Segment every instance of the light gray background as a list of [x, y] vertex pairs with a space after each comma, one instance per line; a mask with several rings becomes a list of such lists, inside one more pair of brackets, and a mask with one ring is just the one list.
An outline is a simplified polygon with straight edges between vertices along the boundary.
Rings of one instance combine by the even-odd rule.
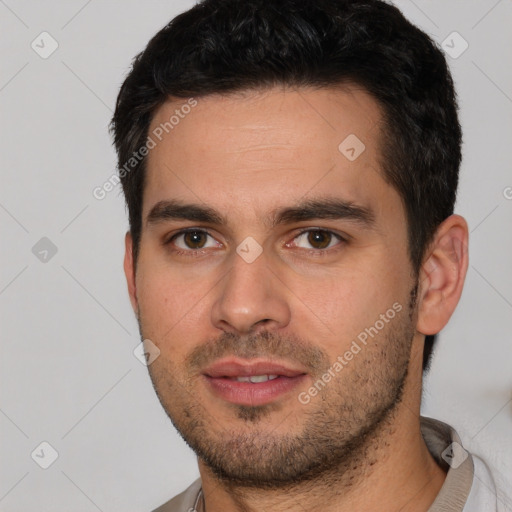
[[[132, 354], [138, 342], [137, 326], [127, 296], [122, 268], [123, 238], [127, 225], [123, 201], [118, 188], [101, 201], [93, 198], [92, 189], [103, 184], [115, 171], [115, 156], [107, 130], [118, 89], [134, 55], [141, 51], [154, 33], [193, 2], [73, 0], [65, 2], [0, 0], [0, 81], [2, 184], [0, 189], [1, 259], [0, 296], [2, 341], [0, 402], [0, 510], [12, 512], [148, 511], [186, 487], [198, 474], [195, 457], [176, 433], [156, 399], [145, 367]], [[465, 138], [464, 159], [457, 211], [466, 217], [471, 228], [470, 266], [463, 298], [453, 319], [441, 336], [431, 373], [426, 380], [423, 413], [446, 421], [457, 428], [468, 450], [483, 455], [507, 488], [512, 487], [512, 347], [510, 336], [512, 309], [512, 187], [512, 66], [512, 1], [399, 1], [401, 10], [440, 43], [456, 30], [470, 46], [458, 59], [449, 58], [459, 93]], [[39, 468], [30, 455], [43, 440], [51, 444], [60, 456], [47, 470]], [[60, 46], [45, 60], [30, 47], [33, 40], [50, 48], [37, 37], [47, 30]], [[31, 250], [42, 237], [50, 238], [58, 252], [44, 263]], [[511, 502], [502, 497], [502, 509], [512, 510]], [[462, 48], [455, 39], [454, 50]]]

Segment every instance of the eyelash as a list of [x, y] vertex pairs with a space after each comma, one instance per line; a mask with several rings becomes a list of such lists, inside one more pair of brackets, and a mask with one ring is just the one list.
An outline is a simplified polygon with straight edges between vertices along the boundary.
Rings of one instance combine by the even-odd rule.
[[[185, 235], [191, 232], [202, 233], [214, 238], [209, 231], [199, 228], [195, 228], [191, 228], [183, 229], [169, 237], [164, 243], [164, 246], [171, 245], [174, 240], [180, 236]], [[190, 257], [196, 257], [204, 255], [205, 249], [192, 249], [184, 250], [177, 248], [173, 248], [172, 251], [175, 254], [180, 255], [184, 255]]]
[[318, 232], [326, 233], [337, 239], [338, 243], [332, 247], [324, 249], [310, 249], [298, 248], [316, 257], [320, 257], [325, 256], [331, 253], [331, 251], [339, 250], [341, 244], [347, 243], [348, 239], [333, 231], [328, 229], [316, 228], [304, 228], [297, 233], [292, 239], [295, 240], [305, 233]]
[[[339, 249], [339, 244], [347, 243], [348, 239], [329, 229], [315, 228], [304, 228], [295, 235], [292, 240], [299, 238], [302, 234], [313, 232], [321, 232], [329, 234], [338, 240], [339, 243], [330, 248], [324, 249], [310, 249], [298, 248], [317, 257], [321, 257], [334, 250]], [[181, 236], [191, 232], [202, 233], [214, 238], [212, 234], [208, 230], [200, 228], [195, 228], [191, 228], [183, 229], [173, 235], [164, 241], [164, 246], [171, 245], [174, 240]], [[178, 255], [184, 255], [194, 257], [202, 256], [207, 249], [190, 249], [186, 250], [176, 249], [172, 249], [172, 252]]]

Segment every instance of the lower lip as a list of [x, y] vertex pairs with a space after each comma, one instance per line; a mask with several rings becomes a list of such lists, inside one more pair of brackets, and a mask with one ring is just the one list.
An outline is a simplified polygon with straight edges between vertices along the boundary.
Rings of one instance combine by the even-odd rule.
[[275, 379], [259, 383], [241, 382], [227, 378], [216, 378], [205, 376], [210, 387], [216, 395], [227, 401], [240, 405], [251, 406], [261, 406], [272, 402], [295, 389], [302, 383], [307, 375], [299, 375], [295, 377], [288, 377], [280, 376]]

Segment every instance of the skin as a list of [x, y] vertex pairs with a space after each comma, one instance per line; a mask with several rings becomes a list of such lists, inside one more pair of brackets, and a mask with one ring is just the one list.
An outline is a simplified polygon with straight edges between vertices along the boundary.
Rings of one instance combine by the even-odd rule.
[[[138, 263], [133, 262], [131, 236], [126, 234], [125, 270], [130, 298], [144, 337], [159, 347], [160, 355], [149, 367], [156, 392], [175, 426], [197, 452], [207, 512], [312, 510], [317, 511], [428, 511], [446, 477], [428, 452], [419, 429], [424, 335], [438, 333], [449, 319], [461, 295], [467, 264], [467, 224], [455, 214], [441, 223], [416, 277], [408, 256], [405, 212], [399, 194], [385, 181], [380, 170], [379, 145], [382, 120], [380, 108], [370, 95], [355, 87], [336, 89], [274, 89], [200, 98], [196, 107], [149, 153], [143, 201], [143, 225]], [[229, 354], [250, 358], [279, 359], [308, 373], [300, 388], [263, 407], [242, 407], [227, 402], [210, 392], [200, 372], [204, 365]], [[326, 198], [342, 199], [372, 212], [372, 224], [345, 218], [317, 218], [272, 225], [271, 214], [279, 209]], [[364, 329], [371, 326], [396, 302], [403, 308], [306, 406], [298, 400], [298, 393], [307, 391]], [[148, 220], [148, 215], [158, 202], [172, 200], [209, 206], [225, 219], [216, 224], [180, 219]], [[202, 249], [189, 248], [183, 236], [164, 243], [184, 228], [206, 229], [211, 235]], [[365, 143], [365, 151], [351, 163], [337, 147], [351, 133]], [[250, 235], [263, 250], [256, 260], [248, 264], [235, 250]], [[166, 121], [185, 100], [171, 99], [156, 112], [149, 131]], [[322, 241], [329, 240], [328, 248], [317, 248], [300, 230], [323, 229]], [[345, 242], [324, 234], [327, 230], [347, 238]], [[411, 306], [411, 292], [418, 285], [416, 303]]]

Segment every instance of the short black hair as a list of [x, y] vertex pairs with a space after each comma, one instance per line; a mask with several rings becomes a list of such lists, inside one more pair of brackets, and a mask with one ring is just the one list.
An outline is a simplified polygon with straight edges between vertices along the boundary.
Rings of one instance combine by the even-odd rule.
[[[410, 258], [414, 272], [418, 275], [424, 255], [439, 224], [453, 213], [461, 158], [461, 131], [453, 82], [443, 53], [429, 36], [409, 22], [394, 5], [378, 0], [203, 0], [189, 10], [177, 16], [153, 37], [144, 51], [137, 55], [119, 93], [111, 126], [118, 158], [121, 182], [127, 205], [136, 265], [142, 226], [142, 199], [145, 180], [145, 157], [134, 160], [132, 168], [127, 170], [126, 163], [146, 142], [151, 121], [156, 111], [169, 97], [186, 98], [279, 86], [302, 87], [331, 87], [344, 84], [356, 84], [370, 93], [380, 106], [385, 124], [381, 132], [381, 162], [383, 177], [399, 192], [407, 215]], [[423, 369], [428, 368], [435, 337], [426, 336]]]

